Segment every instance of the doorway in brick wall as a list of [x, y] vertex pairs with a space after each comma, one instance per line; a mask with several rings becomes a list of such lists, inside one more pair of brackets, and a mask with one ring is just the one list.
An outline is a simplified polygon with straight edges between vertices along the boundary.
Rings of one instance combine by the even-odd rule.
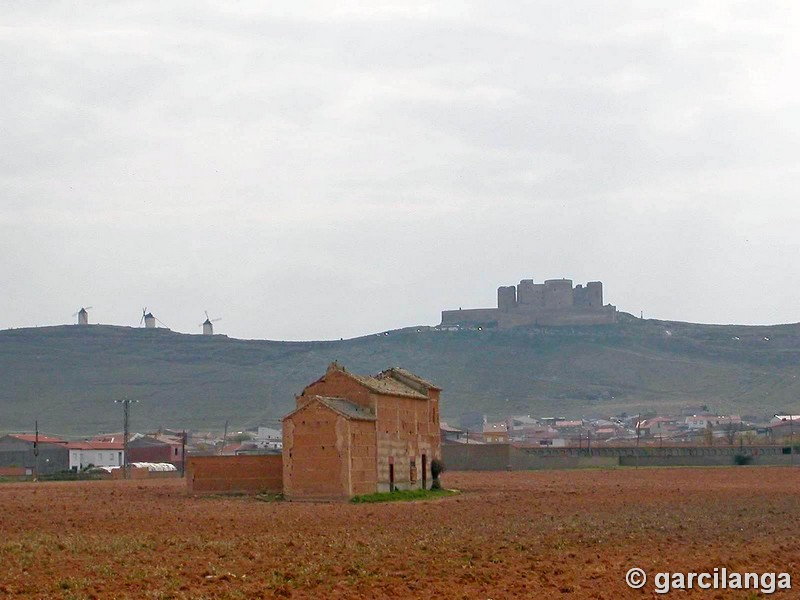
[[426, 454], [422, 454], [422, 460], [421, 464], [422, 470], [422, 490], [427, 489], [427, 458]]

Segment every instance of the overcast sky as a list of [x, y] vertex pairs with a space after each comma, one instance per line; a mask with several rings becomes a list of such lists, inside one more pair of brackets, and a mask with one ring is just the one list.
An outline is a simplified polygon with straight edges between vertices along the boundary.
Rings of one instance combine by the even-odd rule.
[[204, 309], [220, 320], [217, 331], [241, 338], [336, 339], [418, 324], [438, 324], [442, 308], [495, 306], [496, 286], [559, 277], [604, 281], [606, 302], [647, 317], [706, 322], [769, 323], [800, 321], [799, 250], [800, 7], [795, 1], [777, 2], [372, 2], [2, 2], [0, 19], [0, 328], [69, 323], [81, 305], [93, 305], [90, 322], [137, 326], [144, 305], [174, 330], [199, 334]]

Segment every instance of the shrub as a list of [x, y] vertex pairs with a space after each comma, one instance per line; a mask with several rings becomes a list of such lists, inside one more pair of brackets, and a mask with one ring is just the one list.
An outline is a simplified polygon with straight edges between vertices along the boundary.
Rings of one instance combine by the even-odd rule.
[[748, 465], [752, 462], [753, 458], [752, 456], [740, 454], [736, 454], [734, 457], [734, 463], [737, 465]]
[[431, 488], [433, 490], [442, 490], [441, 484], [439, 478], [440, 474], [445, 471], [445, 467], [443, 462], [438, 459], [433, 459], [431, 462], [431, 473], [432, 477]]

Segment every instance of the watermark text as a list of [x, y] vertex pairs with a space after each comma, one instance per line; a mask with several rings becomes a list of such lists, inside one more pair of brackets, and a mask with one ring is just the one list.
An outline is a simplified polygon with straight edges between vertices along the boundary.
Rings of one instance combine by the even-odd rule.
[[[677, 590], [691, 590], [695, 589], [708, 590], [748, 590], [759, 591], [765, 594], [771, 594], [779, 590], [791, 590], [791, 577], [789, 573], [767, 572], [763, 573], [731, 571], [724, 568], [715, 568], [710, 572], [657, 572], [651, 576], [653, 591], [658, 594], [665, 594]], [[625, 578], [627, 585], [634, 589], [642, 589], [647, 585], [648, 575], [642, 568], [633, 567], [626, 573]]]

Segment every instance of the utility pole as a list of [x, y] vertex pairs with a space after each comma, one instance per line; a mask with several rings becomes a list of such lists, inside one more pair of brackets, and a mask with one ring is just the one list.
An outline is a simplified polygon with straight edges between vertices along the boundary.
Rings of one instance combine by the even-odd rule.
[[186, 458], [185, 451], [186, 447], [187, 435], [186, 430], [183, 430], [182, 440], [181, 459], [181, 478], [185, 477], [185, 468]]
[[129, 479], [129, 461], [128, 452], [129, 430], [129, 407], [132, 402], [138, 402], [138, 400], [133, 400], [125, 398], [127, 399], [116, 400], [113, 402], [123, 404], [124, 418], [123, 449], [123, 479]]
[[637, 469], [640, 462], [640, 458], [638, 450], [640, 442], [640, 433], [641, 417], [641, 413], [637, 414], [636, 429], [636, 446], [637, 450], [636, 455], [636, 463]]
[[39, 477], [39, 463], [38, 459], [39, 451], [38, 444], [39, 438], [38, 423], [38, 419], [35, 422], [35, 438], [33, 450], [34, 458], [34, 481], [38, 481]]
[[791, 414], [789, 415], [790, 427], [790, 460], [792, 467], [794, 464], [794, 446], [793, 419], [793, 415]]
[[639, 446], [640, 438], [640, 432], [641, 414], [639, 414], [638, 416], [637, 414], [636, 431], [636, 444], [637, 448]]
[[228, 420], [226, 420], [224, 429], [224, 433], [222, 443], [222, 445], [220, 449], [219, 454], [222, 455], [226, 442], [228, 426]]

